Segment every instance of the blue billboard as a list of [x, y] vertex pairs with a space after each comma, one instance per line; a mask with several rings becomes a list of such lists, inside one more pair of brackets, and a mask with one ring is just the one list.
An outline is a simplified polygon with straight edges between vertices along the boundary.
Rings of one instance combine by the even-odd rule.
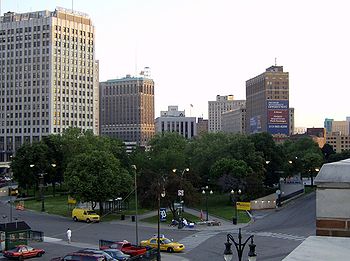
[[282, 135], [289, 136], [289, 101], [287, 100], [268, 100], [267, 103], [267, 132], [273, 135]]
[[261, 126], [261, 116], [259, 115], [257, 116], [253, 116], [255, 117], [250, 118], [250, 133], [256, 133], [261, 132], [262, 127]]

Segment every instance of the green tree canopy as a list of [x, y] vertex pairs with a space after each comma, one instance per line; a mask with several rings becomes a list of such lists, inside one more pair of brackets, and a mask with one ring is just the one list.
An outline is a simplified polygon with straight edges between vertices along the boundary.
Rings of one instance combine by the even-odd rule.
[[65, 181], [70, 193], [79, 200], [86, 202], [98, 202], [100, 206], [100, 212], [103, 213], [103, 207], [102, 202], [114, 197], [122, 195], [131, 190], [132, 179], [127, 170], [121, 167], [120, 162], [114, 157], [112, 153], [104, 151], [88, 151], [88, 152], [80, 154], [74, 157], [68, 165], [65, 174]]

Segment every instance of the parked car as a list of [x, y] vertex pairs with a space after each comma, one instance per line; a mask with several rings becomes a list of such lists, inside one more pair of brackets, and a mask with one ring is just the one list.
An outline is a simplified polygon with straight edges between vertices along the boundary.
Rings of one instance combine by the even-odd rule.
[[[174, 242], [171, 240], [163, 236], [161, 237], [160, 238], [160, 250], [162, 251], [166, 251], [171, 253], [174, 252], [180, 252], [184, 250], [185, 248], [186, 247], [182, 244], [178, 242]], [[158, 237], [156, 236], [154, 236], [149, 239], [141, 241], [140, 244], [142, 246], [147, 247], [158, 248]]]
[[112, 257], [119, 261], [125, 261], [129, 259], [130, 257], [130, 255], [126, 254], [121, 251], [117, 249], [104, 249], [106, 250], [102, 250], [111, 256]]
[[76, 252], [65, 255], [64, 257], [57, 257], [50, 260], [53, 261], [92, 261], [107, 261], [106, 257], [104, 255], [100, 254], [88, 253], [83, 253]]
[[95, 249], [85, 248], [87, 249], [82, 249], [76, 252], [81, 253], [87, 253], [100, 254], [104, 256], [105, 256], [106, 260], [109, 261], [116, 261], [118, 260], [113, 257], [108, 253], [106, 251]]
[[110, 248], [113, 249], [117, 249], [128, 255], [133, 256], [141, 255], [146, 253], [147, 249], [146, 247], [142, 247], [134, 245], [133, 245], [129, 242], [127, 240], [114, 242], [112, 241], [110, 241], [100, 240], [100, 250], [105, 250]]
[[18, 246], [12, 249], [5, 251], [3, 251], [3, 256], [4, 256], [10, 259], [15, 259], [22, 260], [26, 258], [37, 257], [41, 257], [45, 252], [45, 250], [41, 249], [37, 249], [27, 245], [18, 245]]
[[98, 222], [100, 221], [100, 217], [95, 211], [82, 208], [74, 208], [72, 211], [72, 217], [74, 221], [86, 221], [87, 223], [94, 222]]

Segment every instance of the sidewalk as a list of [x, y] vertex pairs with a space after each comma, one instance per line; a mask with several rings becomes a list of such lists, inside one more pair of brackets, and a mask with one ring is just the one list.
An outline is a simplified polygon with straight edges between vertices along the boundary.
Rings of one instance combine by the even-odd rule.
[[[229, 221], [213, 215], [209, 214], [208, 218], [210, 222], [211, 221], [216, 221], [220, 222], [221, 226], [211, 226], [204, 224], [200, 225], [196, 225], [192, 228], [185, 227], [180, 230], [197, 231], [226, 231], [230, 230], [230, 231], [247, 226], [250, 223], [245, 223], [234, 225]], [[144, 222], [141, 220], [153, 216], [157, 216], [158, 212], [156, 211], [151, 211], [144, 214], [138, 216], [138, 224], [142, 226], [156, 228], [158, 224]], [[199, 217], [201, 212], [195, 209], [187, 208], [186, 207], [185, 212]], [[128, 219], [116, 221], [111, 221], [114, 223], [125, 224], [135, 224], [135, 222], [132, 222], [131, 218], [126, 218]], [[164, 228], [169, 229], [178, 230], [178, 226], [169, 226], [167, 222], [166, 224], [162, 222], [160, 225], [163, 230]]]

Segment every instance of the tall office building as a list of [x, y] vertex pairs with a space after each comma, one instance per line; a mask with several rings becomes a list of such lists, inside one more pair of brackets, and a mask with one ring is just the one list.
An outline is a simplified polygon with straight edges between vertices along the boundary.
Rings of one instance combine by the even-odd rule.
[[0, 161], [7, 161], [17, 148], [25, 142], [39, 141], [43, 136], [51, 134], [59, 134], [69, 127], [78, 127], [84, 130], [92, 130], [96, 133], [98, 129], [95, 123], [98, 115], [94, 114], [94, 101], [98, 100], [98, 90], [96, 83], [97, 72], [94, 51], [95, 40], [94, 27], [90, 18], [85, 14], [57, 7], [55, 11], [41, 11], [25, 13], [8, 12], [0, 17], [0, 120]]
[[277, 137], [286, 137], [290, 135], [289, 120], [290, 115], [289, 108], [289, 73], [283, 71], [283, 66], [272, 66], [267, 68], [265, 72], [253, 78], [246, 81], [246, 133], [248, 134], [260, 132], [267, 132]]
[[209, 101], [208, 104], [208, 132], [213, 133], [219, 132], [222, 131], [222, 113], [233, 110], [245, 105], [246, 100], [235, 100], [233, 95], [222, 96], [218, 95], [216, 97], [216, 101]]
[[155, 126], [154, 119], [155, 115], [154, 110], [154, 82], [152, 79], [145, 77], [132, 77], [128, 74], [125, 78], [110, 80], [100, 83], [100, 135], [104, 135], [112, 137], [118, 138], [125, 142], [136, 142], [137, 145], [146, 146], [148, 142], [155, 134]]

